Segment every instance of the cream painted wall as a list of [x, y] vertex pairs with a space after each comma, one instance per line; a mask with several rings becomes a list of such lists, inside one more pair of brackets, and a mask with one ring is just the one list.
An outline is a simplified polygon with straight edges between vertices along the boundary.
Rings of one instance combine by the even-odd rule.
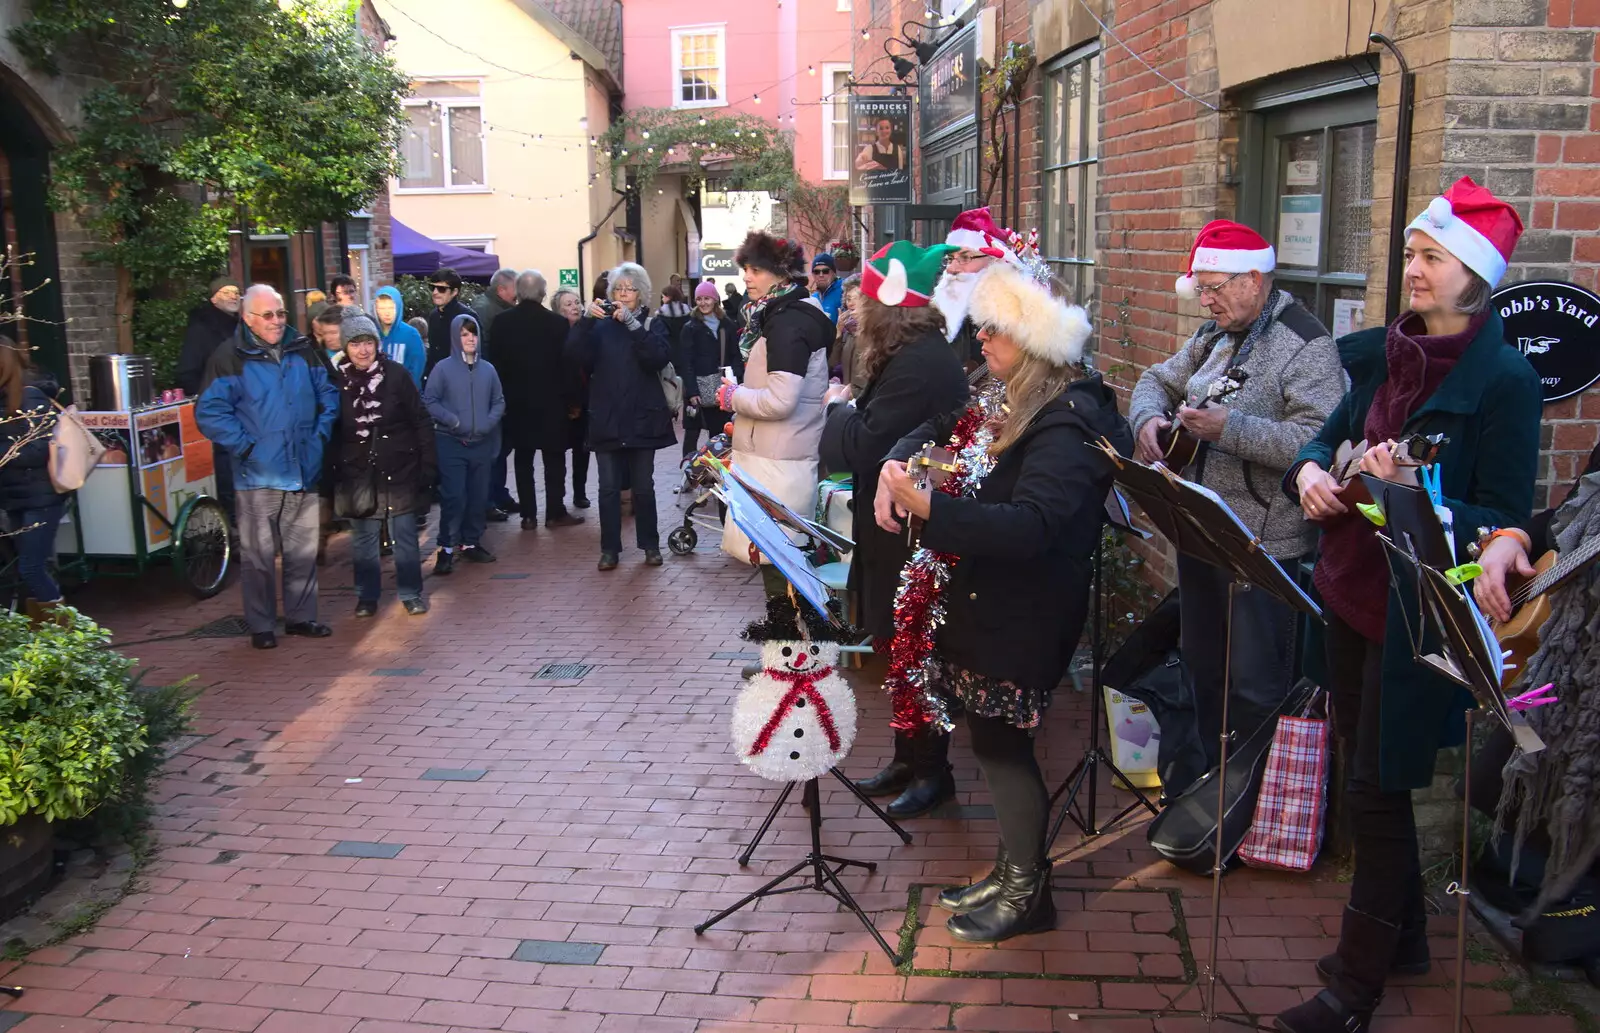
[[[434, 238], [494, 235], [489, 250], [510, 268], [540, 268], [554, 289], [559, 269], [576, 267], [577, 245], [610, 201], [596, 209], [595, 193], [608, 193], [603, 183], [589, 184], [593, 163], [588, 137], [603, 131], [606, 125], [581, 122], [594, 110], [583, 62], [570, 58], [568, 48], [509, 0], [377, 0], [376, 6], [396, 37], [390, 49], [404, 71], [418, 78], [482, 77], [486, 189], [479, 192], [421, 192], [392, 189], [393, 216], [417, 231]], [[603, 119], [605, 106], [602, 99], [597, 109]]]
[[1389, 0], [1350, 0], [1349, 5], [1320, 0], [1272, 0], [1271, 4], [1252, 0], [1214, 0], [1212, 12], [1220, 86], [1227, 89], [1285, 71], [1364, 53], [1370, 48], [1366, 38], [1370, 27], [1382, 32], [1388, 24]]

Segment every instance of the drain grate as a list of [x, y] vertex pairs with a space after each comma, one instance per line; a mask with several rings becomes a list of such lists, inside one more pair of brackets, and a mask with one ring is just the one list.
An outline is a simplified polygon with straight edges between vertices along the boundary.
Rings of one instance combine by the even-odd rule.
[[189, 633], [191, 637], [200, 638], [215, 638], [244, 636], [249, 634], [249, 628], [242, 616], [228, 616], [209, 623], [193, 630]]
[[537, 679], [554, 679], [569, 680], [580, 679], [587, 675], [597, 665], [581, 663], [548, 663], [533, 676]]

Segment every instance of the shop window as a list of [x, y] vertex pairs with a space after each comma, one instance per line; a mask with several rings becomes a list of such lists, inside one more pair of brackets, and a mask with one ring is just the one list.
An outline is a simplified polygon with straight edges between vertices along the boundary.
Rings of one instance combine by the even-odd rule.
[[850, 94], [849, 83], [851, 68], [849, 64], [824, 64], [822, 69], [826, 91], [822, 106], [824, 122], [824, 157], [825, 179], [848, 179], [850, 166], [852, 137], [850, 132], [849, 111]]
[[399, 181], [400, 190], [446, 191], [451, 190], [482, 191], [486, 184], [485, 136], [480, 83], [475, 80], [413, 82], [413, 96], [406, 101], [407, 131], [402, 146], [403, 167]]
[[671, 29], [673, 80], [676, 85], [672, 107], [681, 108], [724, 106], [728, 103], [724, 92], [725, 42], [723, 25]]
[[1071, 301], [1088, 307], [1092, 301], [1097, 250], [1095, 222], [1099, 121], [1098, 107], [1101, 65], [1097, 49], [1075, 51], [1046, 67], [1044, 77], [1044, 103], [1045, 156], [1040, 250]]
[[1325, 85], [1320, 95], [1247, 111], [1241, 142], [1240, 160], [1244, 175], [1240, 218], [1261, 231], [1277, 251], [1276, 284], [1292, 293], [1337, 336], [1363, 327], [1371, 248], [1376, 110], [1375, 78], [1350, 80], [1344, 71], [1346, 89], [1331, 92]]

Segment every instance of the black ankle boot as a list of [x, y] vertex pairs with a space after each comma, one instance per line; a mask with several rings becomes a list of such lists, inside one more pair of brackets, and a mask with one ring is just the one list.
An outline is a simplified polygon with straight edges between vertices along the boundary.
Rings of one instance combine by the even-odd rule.
[[901, 730], [894, 730], [894, 756], [888, 765], [871, 777], [855, 782], [856, 788], [869, 797], [898, 796], [912, 780], [913, 736]]
[[[1389, 976], [1416, 976], [1425, 975], [1431, 971], [1431, 954], [1427, 943], [1425, 919], [1419, 920], [1408, 920], [1401, 924], [1393, 961], [1388, 972]], [[1319, 958], [1315, 966], [1319, 977], [1325, 985], [1330, 985], [1343, 971], [1343, 963], [1339, 954], [1335, 952]]]
[[1275, 1019], [1276, 1028], [1284, 1033], [1364, 1033], [1370, 1022], [1372, 1014], [1382, 999], [1385, 981], [1395, 958], [1401, 927], [1347, 906], [1344, 911], [1338, 952], [1338, 971], [1331, 979], [1329, 988], [1310, 1000], [1279, 1014]]
[[997, 891], [991, 900], [972, 911], [952, 917], [945, 924], [954, 937], [967, 942], [996, 943], [1021, 934], [1054, 929], [1056, 917], [1050, 883], [1050, 866], [1048, 861], [1018, 865], [1008, 861], [996, 867]]
[[892, 819], [901, 820], [922, 816], [955, 795], [955, 785], [948, 757], [950, 734], [925, 729], [912, 738], [913, 753], [912, 761], [913, 777], [903, 793], [887, 806], [886, 812]]
[[995, 867], [982, 879], [965, 887], [944, 889], [938, 896], [937, 902], [940, 907], [957, 915], [966, 914], [986, 904], [997, 896], [1001, 889], [1000, 873], [1007, 860], [1007, 853], [1003, 840], [999, 846]]

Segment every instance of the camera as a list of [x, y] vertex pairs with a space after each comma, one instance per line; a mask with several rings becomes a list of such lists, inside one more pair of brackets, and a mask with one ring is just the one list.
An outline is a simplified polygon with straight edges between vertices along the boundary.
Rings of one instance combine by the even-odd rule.
[[616, 312], [617, 306], [615, 302], [608, 300], [602, 300], [599, 304], [608, 317]]

